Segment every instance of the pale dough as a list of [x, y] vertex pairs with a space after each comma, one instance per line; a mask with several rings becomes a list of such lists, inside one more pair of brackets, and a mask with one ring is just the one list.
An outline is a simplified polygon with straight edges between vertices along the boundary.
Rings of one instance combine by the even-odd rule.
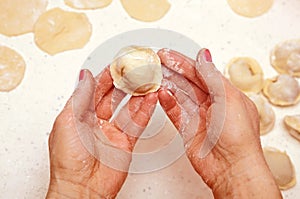
[[277, 184], [281, 190], [284, 190], [292, 187], [296, 184], [296, 180], [294, 166], [291, 161], [289, 156], [284, 152], [282, 152], [275, 148], [267, 147], [263, 149], [264, 156], [267, 163], [274, 177]]
[[271, 8], [273, 4], [273, 0], [227, 0], [228, 3], [232, 10], [238, 14], [247, 17], [256, 17], [261, 15], [265, 13]]
[[279, 73], [284, 74], [289, 74], [298, 77], [300, 77], [300, 39], [295, 39], [293, 40], [288, 40], [280, 43], [275, 46], [272, 51], [270, 56], [271, 64]]
[[263, 72], [260, 65], [259, 64], [256, 60], [250, 57], [235, 57], [237, 58], [232, 58], [228, 64], [227, 65], [225, 71], [225, 75], [228, 77], [232, 84], [244, 92], [250, 93], [251, 92], [258, 93], [260, 92], [262, 88], [264, 83]]
[[300, 101], [300, 85], [296, 79], [289, 75], [284, 74], [268, 79], [265, 80], [264, 88], [263, 89], [263, 93], [268, 99], [272, 104], [282, 106], [288, 106], [296, 104]]
[[162, 77], [161, 62], [159, 56], [150, 48], [134, 46], [130, 46], [122, 49], [117, 55], [114, 61], [111, 63], [110, 68], [111, 75], [113, 79], [113, 82], [116, 88], [120, 89], [126, 93], [136, 96], [143, 95], [153, 92], [157, 91], [161, 85]]
[[272, 108], [271, 106], [261, 95], [252, 93], [247, 96], [253, 101], [256, 106], [259, 115], [260, 121], [260, 135], [263, 135], [269, 132], [274, 128], [275, 120], [275, 113]]
[[34, 24], [40, 15], [46, 10], [47, 4], [47, 0], [0, 0], [0, 33], [9, 36], [15, 36], [26, 33], [32, 32]]
[[65, 4], [73, 8], [80, 9], [93, 9], [102, 8], [107, 6], [113, 1], [111, 0], [64, 0]]
[[121, 2], [123, 6], [126, 11], [131, 17], [136, 19], [139, 20], [147, 22], [155, 21], [160, 19], [167, 13], [170, 8], [170, 3], [166, 0], [121, 0]]
[[81, 48], [89, 41], [91, 34], [92, 30], [92, 26], [89, 21], [86, 15], [82, 13], [80, 13], [65, 11], [59, 8], [55, 8], [48, 11], [41, 15], [35, 25], [34, 30], [35, 41], [38, 47], [52, 55], [61, 52], [68, 50], [74, 49]]
[[24, 76], [25, 70], [25, 62], [22, 57], [22, 56], [17, 53], [17, 52], [9, 48], [4, 46], [0, 46], [0, 91], [5, 91], [7, 92], [12, 90], [18, 86], [21, 82]]

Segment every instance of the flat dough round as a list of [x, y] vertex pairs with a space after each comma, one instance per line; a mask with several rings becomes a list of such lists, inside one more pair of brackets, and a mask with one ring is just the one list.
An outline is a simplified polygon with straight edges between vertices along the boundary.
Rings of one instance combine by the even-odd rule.
[[129, 15], [133, 18], [142, 21], [148, 22], [155, 21], [160, 19], [167, 13], [170, 8], [170, 3], [166, 0], [121, 0], [121, 2], [124, 8]]
[[15, 51], [9, 48], [4, 46], [0, 46], [0, 91], [5, 91], [7, 92], [12, 90], [18, 86], [21, 82], [24, 76], [25, 70], [25, 62], [20, 54], [19, 54]]
[[81, 48], [88, 42], [91, 35], [92, 30], [92, 26], [89, 21], [86, 15], [82, 13], [71, 12], [65, 11], [59, 8], [55, 8], [46, 12], [40, 16], [34, 27], [35, 41], [38, 47], [50, 54], [53, 55], [57, 53], [69, 50]]
[[65, 4], [69, 6], [70, 7], [77, 9], [93, 9], [102, 8], [107, 6], [113, 1], [111, 0], [64, 0]]
[[271, 8], [273, 4], [273, 0], [227, 0], [228, 3], [232, 10], [236, 13], [243, 16], [248, 17], [256, 17], [261, 15], [265, 13]]
[[40, 15], [46, 10], [47, 4], [47, 0], [0, 0], [0, 33], [9, 36], [15, 36], [33, 31], [34, 24]]

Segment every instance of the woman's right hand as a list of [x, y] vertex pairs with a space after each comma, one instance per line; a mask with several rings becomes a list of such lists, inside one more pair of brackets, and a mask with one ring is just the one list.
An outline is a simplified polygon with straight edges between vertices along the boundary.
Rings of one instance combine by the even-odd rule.
[[281, 198], [281, 194], [269, 169], [264, 159], [260, 141], [259, 128], [259, 117], [255, 106], [249, 98], [230, 84], [215, 67], [212, 62], [210, 54], [207, 49], [201, 49], [195, 61], [175, 51], [167, 49], [162, 49], [158, 53], [164, 66], [169, 70], [174, 71], [179, 74], [188, 81], [192, 88], [186, 93], [192, 92], [196, 95], [196, 99], [188, 99], [192, 95], [184, 95], [185, 99], [181, 99], [183, 95], [177, 93], [176, 89], [170, 88], [170, 85], [174, 85], [178, 88], [186, 89], [187, 87], [180, 85], [183, 81], [174, 78], [177, 75], [165, 75], [162, 88], [159, 92], [159, 100], [163, 108], [172, 122], [182, 135], [183, 139], [186, 137], [183, 125], [187, 125], [182, 117], [187, 117], [186, 112], [192, 111], [198, 111], [199, 117], [199, 125], [192, 124], [187, 128], [196, 129], [195, 133], [190, 140], [184, 140], [187, 144], [186, 153], [195, 170], [213, 191], [215, 198]]

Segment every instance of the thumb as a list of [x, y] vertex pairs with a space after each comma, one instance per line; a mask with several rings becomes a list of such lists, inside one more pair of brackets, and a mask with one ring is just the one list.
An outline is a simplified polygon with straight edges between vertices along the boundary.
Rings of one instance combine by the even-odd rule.
[[85, 69], [80, 71], [79, 82], [77, 87], [68, 102], [65, 108], [66, 109], [72, 110], [75, 117], [77, 117], [82, 118], [83, 114], [87, 112], [89, 110], [94, 110], [94, 97], [95, 81], [92, 74], [89, 70]]
[[217, 69], [213, 63], [210, 53], [208, 49], [202, 49], [198, 52], [196, 66], [197, 72], [197, 76], [206, 84], [211, 102], [211, 104], [208, 110], [206, 118], [207, 123], [206, 124], [206, 137], [201, 147], [199, 156], [202, 158], [206, 157], [216, 144], [218, 140], [221, 135], [225, 121], [226, 111], [226, 98], [225, 85], [224, 79], [221, 73]]

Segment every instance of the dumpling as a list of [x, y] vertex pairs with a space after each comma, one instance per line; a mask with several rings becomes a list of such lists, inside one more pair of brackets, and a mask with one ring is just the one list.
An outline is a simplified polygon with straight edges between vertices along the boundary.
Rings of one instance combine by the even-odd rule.
[[284, 119], [284, 123], [287, 128], [289, 133], [295, 138], [300, 141], [300, 115], [293, 115], [291, 116], [285, 116]]
[[113, 82], [116, 88], [120, 89], [126, 93], [136, 96], [145, 95], [149, 93], [154, 92], [158, 90], [161, 84], [162, 79], [162, 75], [161, 62], [159, 57], [151, 48], [135, 46], [129, 46], [121, 49], [112, 63], [111, 62], [110, 69], [111, 75], [113, 79]]
[[264, 95], [267, 97], [272, 104], [282, 106], [286, 106], [293, 105], [299, 102], [300, 98], [300, 88], [299, 84], [296, 79], [291, 76], [285, 74], [277, 76], [271, 79], [267, 79], [264, 87], [263, 90]]
[[285, 41], [276, 45], [273, 49], [270, 56], [271, 64], [279, 73], [284, 74], [291, 74], [289, 75], [300, 77], [300, 39], [296, 40], [291, 40]]
[[252, 58], [248, 57], [238, 57], [231, 59], [231, 61], [227, 64], [225, 72], [225, 75], [228, 77], [232, 84], [244, 92], [252, 92], [256, 93], [260, 92], [263, 86], [264, 79], [263, 78], [263, 72], [260, 66], [256, 60]]
[[269, 147], [263, 149], [264, 156], [269, 167], [274, 177], [277, 184], [281, 190], [284, 190], [292, 187], [296, 184], [296, 180], [294, 167], [288, 155], [284, 152], [278, 151], [280, 150], [273, 148]]
[[249, 97], [255, 104], [257, 108], [259, 114], [260, 120], [260, 134], [263, 135], [269, 132], [273, 129], [275, 121], [275, 115], [274, 111], [269, 103], [260, 95], [254, 94], [250, 94]]

